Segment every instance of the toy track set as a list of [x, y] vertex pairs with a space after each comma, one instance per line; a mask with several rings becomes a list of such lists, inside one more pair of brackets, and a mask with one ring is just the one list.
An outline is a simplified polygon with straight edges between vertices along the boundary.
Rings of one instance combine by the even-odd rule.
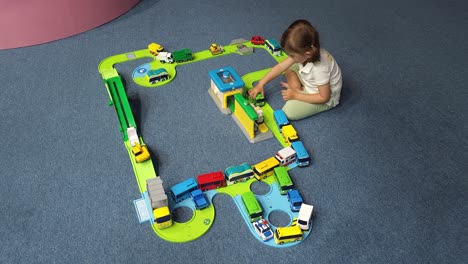
[[[288, 57], [282, 52], [273, 39], [264, 40], [261, 36], [253, 36], [251, 40], [237, 39], [224, 46], [214, 43], [206, 50], [194, 53], [187, 48], [171, 52], [166, 51], [161, 45], [154, 43], [149, 44], [148, 48], [108, 57], [99, 64], [98, 69], [104, 81], [110, 100], [109, 105], [114, 107], [123, 137], [124, 146], [127, 150], [141, 195], [134, 203], [140, 224], [149, 222], [156, 235], [167, 241], [180, 243], [192, 241], [206, 233], [214, 222], [215, 210], [212, 200], [216, 194], [223, 193], [232, 197], [253, 236], [264, 244], [273, 247], [285, 247], [295, 245], [304, 240], [312, 231], [312, 206], [304, 203], [297, 189], [288, 174], [289, 169], [308, 166], [310, 158], [292, 125], [281, 110], [274, 111], [263, 98], [250, 99], [246, 92], [268, 72], [269, 68], [239, 76], [231, 66], [214, 69], [208, 73], [207, 79], [211, 84], [208, 93], [223, 114], [231, 116], [250, 143], [276, 138], [283, 148], [269, 158], [256, 164], [245, 163], [227, 168], [223, 171], [217, 171], [200, 175], [196, 178], [190, 178], [171, 187], [169, 193], [164, 192], [163, 178], [156, 175], [150, 153], [137, 128], [121, 77], [114, 67], [117, 64], [144, 58], [152, 58], [151, 62], [139, 66], [132, 72], [132, 79], [138, 85], [149, 88], [162, 86], [174, 80], [177, 66], [231, 54], [245, 55], [253, 53], [255, 49], [263, 49], [270, 53], [278, 63]], [[290, 216], [290, 224], [286, 227], [276, 227], [269, 224], [268, 219], [270, 213], [277, 210], [284, 212]], [[177, 207], [189, 207], [194, 213], [189, 221], [182, 223], [173, 220], [171, 214]], [[270, 186], [270, 191], [264, 195], [256, 195], [251, 192], [250, 185], [256, 181], [262, 181]]]

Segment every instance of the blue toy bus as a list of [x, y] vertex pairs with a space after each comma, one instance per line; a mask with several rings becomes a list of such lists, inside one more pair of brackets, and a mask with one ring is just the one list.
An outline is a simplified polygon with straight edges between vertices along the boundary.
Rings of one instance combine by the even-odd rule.
[[248, 163], [244, 163], [238, 166], [233, 166], [226, 168], [224, 174], [226, 179], [227, 185], [236, 184], [234, 183], [242, 182], [246, 181], [255, 176], [251, 167]]
[[283, 126], [288, 125], [289, 123], [289, 121], [286, 116], [283, 110], [279, 109], [280, 110], [275, 110], [273, 114], [274, 116], [275, 121], [279, 131], [281, 132]]
[[158, 82], [167, 80], [169, 77], [168, 73], [167, 72], [164, 68], [159, 68], [161, 69], [152, 70], [148, 71], [146, 75], [146, 79], [147, 79], [149, 83], [153, 84]]
[[170, 190], [171, 194], [173, 198], [176, 203], [180, 202], [190, 197], [191, 192], [197, 189], [198, 189], [198, 187], [197, 182], [192, 178], [190, 178], [186, 180], [173, 186]]
[[282, 50], [280, 46], [276, 40], [270, 38], [265, 41], [265, 45], [270, 52], [274, 55], [277, 56], [281, 56], [281, 50]]
[[310, 163], [310, 158], [309, 154], [301, 141], [295, 141], [291, 143], [291, 147], [296, 151], [297, 159], [297, 163], [299, 167], [301, 167], [308, 166]]

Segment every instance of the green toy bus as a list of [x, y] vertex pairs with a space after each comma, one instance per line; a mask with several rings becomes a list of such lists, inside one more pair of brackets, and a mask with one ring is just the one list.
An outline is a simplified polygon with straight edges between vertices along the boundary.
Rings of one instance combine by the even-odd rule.
[[259, 220], [263, 217], [263, 211], [253, 192], [249, 191], [250, 192], [243, 193], [241, 196], [244, 206], [250, 219], [250, 222], [253, 222]]
[[284, 195], [290, 190], [294, 187], [294, 185], [287, 171], [286, 167], [281, 166], [279, 167], [274, 168], [274, 176], [279, 188], [281, 194]]

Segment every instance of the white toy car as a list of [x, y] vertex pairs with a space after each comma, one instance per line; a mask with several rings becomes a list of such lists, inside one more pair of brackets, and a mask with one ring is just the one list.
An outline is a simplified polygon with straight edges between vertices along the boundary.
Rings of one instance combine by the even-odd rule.
[[273, 233], [267, 220], [263, 219], [261, 219], [252, 223], [253, 227], [254, 227], [255, 231], [260, 237], [265, 242], [273, 238]]

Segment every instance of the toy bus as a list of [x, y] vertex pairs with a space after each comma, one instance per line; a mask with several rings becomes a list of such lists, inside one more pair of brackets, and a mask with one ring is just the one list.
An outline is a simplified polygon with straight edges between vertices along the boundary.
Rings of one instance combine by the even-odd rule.
[[253, 192], [249, 190], [249, 192], [244, 193], [241, 195], [242, 201], [249, 217], [250, 218], [250, 222], [253, 222], [262, 219], [263, 215], [263, 211]]
[[265, 45], [270, 52], [274, 55], [277, 56], [281, 56], [281, 50], [282, 50], [280, 46], [276, 40], [270, 38], [265, 41]]
[[153, 210], [153, 212], [154, 222], [157, 228], [160, 229], [166, 228], [170, 226], [172, 226], [173, 223], [169, 209], [167, 206], [165, 206], [163, 207], [157, 208]]
[[197, 182], [192, 178], [190, 178], [173, 186], [170, 190], [171, 194], [173, 198], [176, 203], [180, 202], [190, 197], [190, 193], [198, 188]]
[[293, 126], [291, 124], [283, 126], [281, 131], [286, 144], [288, 144], [288, 146], [291, 146], [291, 143], [295, 141], [299, 140], [299, 138], [297, 135], [297, 133]]
[[164, 68], [159, 68], [159, 69], [147, 71], [146, 78], [149, 83], [153, 84], [158, 82], [167, 80], [169, 77], [168, 73], [167, 72]]
[[279, 162], [275, 157], [271, 157], [253, 166], [253, 169], [254, 175], [257, 180], [261, 180], [267, 178], [267, 177], [272, 175], [274, 171], [273, 171], [275, 167], [279, 166]]
[[242, 182], [246, 181], [255, 176], [252, 169], [250, 165], [246, 163], [244, 163], [238, 166], [232, 166], [227, 168], [224, 173], [227, 185], [236, 184], [234, 183]]
[[276, 153], [275, 158], [280, 162], [280, 166], [286, 166], [296, 161], [297, 156], [295, 150], [289, 146], [287, 146]]
[[280, 110], [275, 110], [273, 114], [274, 115], [274, 119], [276, 123], [278, 130], [281, 132], [282, 127], [289, 124], [289, 121], [286, 116], [283, 110], [279, 109]]
[[296, 225], [291, 225], [293, 226], [285, 227], [277, 227], [274, 233], [274, 239], [276, 244], [283, 244], [289, 242], [293, 242], [302, 240], [303, 236], [303, 233], [301, 229]]
[[287, 171], [286, 167], [280, 166], [275, 168], [274, 169], [274, 176], [281, 194], [286, 195], [288, 191], [292, 189], [294, 186], [293, 182]]
[[294, 141], [296, 142], [292, 142], [291, 146], [296, 152], [297, 158], [297, 162], [298, 166], [302, 167], [307, 166], [310, 164], [310, 158], [309, 154], [305, 148], [302, 142], [303, 141]]
[[223, 172], [219, 171], [215, 172], [214, 172], [198, 175], [197, 179], [198, 181], [198, 188], [199, 188], [203, 191], [205, 191], [222, 187], [226, 187], [226, 183], [225, 178]]

